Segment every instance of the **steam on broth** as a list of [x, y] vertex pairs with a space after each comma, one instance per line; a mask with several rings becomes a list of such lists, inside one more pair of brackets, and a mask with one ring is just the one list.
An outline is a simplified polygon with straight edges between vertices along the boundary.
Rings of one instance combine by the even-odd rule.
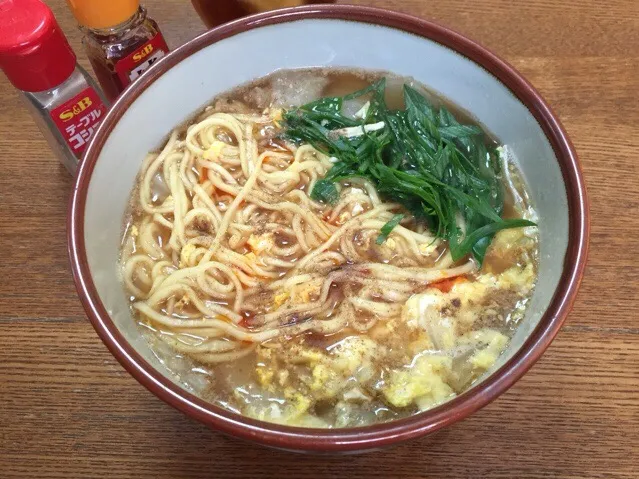
[[190, 123], [173, 131], [163, 148], [144, 159], [127, 218], [119, 267], [134, 317], [155, 352], [188, 388], [212, 402], [257, 419], [293, 425], [317, 427], [353, 427], [391, 420], [432, 408], [464, 391], [497, 361], [524, 314], [536, 281], [537, 233], [525, 187], [507, 153], [467, 115], [408, 79], [373, 73], [333, 70], [282, 71], [219, 97]]

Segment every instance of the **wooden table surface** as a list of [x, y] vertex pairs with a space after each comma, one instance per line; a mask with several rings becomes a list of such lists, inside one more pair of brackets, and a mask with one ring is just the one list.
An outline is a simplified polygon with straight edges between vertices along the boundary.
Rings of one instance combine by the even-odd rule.
[[[392, 8], [439, 21], [486, 45], [517, 67], [541, 92], [561, 118], [580, 155], [590, 193], [592, 218], [591, 251], [586, 276], [572, 315], [546, 354], [521, 381], [487, 408], [434, 436], [368, 455], [351, 457], [312, 457], [273, 451], [225, 437], [182, 415], [152, 395], [124, 371], [98, 339], [76, 296], [66, 254], [65, 217], [73, 181], [56, 161], [5, 77], [0, 78], [0, 342], [0, 478], [209, 477], [433, 477], [460, 478], [639, 477], [639, 274], [635, 263], [639, 257], [639, 4], [638, 0], [563, 0], [478, 0], [472, 1], [380, 0], [359, 2]], [[176, 47], [204, 29], [186, 0], [147, 0], [150, 13], [159, 22], [171, 47]], [[81, 52], [79, 34], [63, 0], [48, 0], [85, 67], [89, 65]]]

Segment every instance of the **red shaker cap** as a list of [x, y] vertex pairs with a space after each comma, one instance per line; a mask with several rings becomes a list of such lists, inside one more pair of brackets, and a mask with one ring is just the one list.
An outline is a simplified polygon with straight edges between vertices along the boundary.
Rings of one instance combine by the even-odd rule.
[[51, 10], [40, 0], [0, 0], [0, 67], [14, 86], [22, 91], [35, 92], [48, 90], [61, 84], [73, 73], [76, 63], [76, 58]]

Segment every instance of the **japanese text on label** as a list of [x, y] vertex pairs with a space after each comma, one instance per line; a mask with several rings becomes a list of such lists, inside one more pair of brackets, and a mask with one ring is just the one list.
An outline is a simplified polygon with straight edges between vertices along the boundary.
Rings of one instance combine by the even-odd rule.
[[94, 89], [89, 87], [62, 105], [51, 111], [51, 117], [69, 147], [77, 158], [80, 158], [90, 140], [106, 112], [106, 108], [102, 101]]

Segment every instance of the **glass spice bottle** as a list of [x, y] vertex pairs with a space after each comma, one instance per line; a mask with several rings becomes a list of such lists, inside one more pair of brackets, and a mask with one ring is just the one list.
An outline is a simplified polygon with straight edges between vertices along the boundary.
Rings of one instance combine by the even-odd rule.
[[9, 80], [22, 94], [22, 98], [48, 143], [67, 169], [74, 175], [84, 151], [107, 110], [106, 102], [92, 78], [77, 64], [75, 56], [50, 9], [41, 0], [0, 0], [0, 66]]
[[192, 0], [192, 4], [204, 23], [210, 28], [214, 27], [241, 17], [253, 14], [276, 9], [299, 6], [309, 4], [319, 4], [334, 3], [336, 0]]
[[67, 0], [70, 7], [84, 34], [83, 43], [90, 62], [106, 95], [110, 100], [114, 100], [128, 85], [134, 81], [154, 63], [165, 55], [169, 50], [156, 22], [147, 16], [146, 9], [140, 5], [138, 0], [110, 0], [106, 1], [84, 0]]

